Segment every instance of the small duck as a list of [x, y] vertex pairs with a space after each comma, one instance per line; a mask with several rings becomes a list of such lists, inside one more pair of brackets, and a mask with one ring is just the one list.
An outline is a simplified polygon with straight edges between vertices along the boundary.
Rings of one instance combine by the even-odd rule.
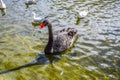
[[88, 10], [84, 10], [80, 12], [79, 13], [79, 17], [82, 18], [86, 17], [88, 15], [89, 11]]
[[1, 0], [0, 1], [0, 9], [3, 17], [6, 13], [6, 7], [5, 3]]
[[26, 4], [26, 8], [30, 7], [28, 6], [31, 5], [36, 4], [36, 1], [34, 0], [28, 0], [24, 3]]

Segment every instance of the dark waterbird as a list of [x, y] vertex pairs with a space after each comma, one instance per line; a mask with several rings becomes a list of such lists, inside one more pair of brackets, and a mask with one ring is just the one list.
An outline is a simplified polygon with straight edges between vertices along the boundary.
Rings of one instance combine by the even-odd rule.
[[52, 24], [45, 18], [41, 20], [41, 27], [39, 28], [43, 28], [44, 26], [48, 26], [48, 31], [49, 35], [48, 42], [44, 50], [45, 54], [51, 54], [51, 55], [55, 54], [59, 54], [63, 52], [72, 46], [77, 36], [77, 30], [73, 28], [70, 28], [61, 30], [57, 36], [58, 37], [53, 37]]

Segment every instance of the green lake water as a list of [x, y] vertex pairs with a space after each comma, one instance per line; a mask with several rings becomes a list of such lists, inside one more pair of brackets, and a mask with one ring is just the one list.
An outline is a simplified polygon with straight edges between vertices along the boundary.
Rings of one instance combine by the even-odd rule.
[[[120, 80], [120, 0], [37, 0], [37, 5], [30, 5], [27, 9], [25, 4], [25, 0], [3, 0], [7, 7], [6, 11], [6, 15], [2, 16], [0, 13], [0, 72], [7, 70], [19, 68], [15, 70], [6, 73], [0, 74], [0, 80]], [[32, 12], [36, 12], [37, 16], [43, 17], [48, 16], [48, 20], [52, 23], [53, 27], [53, 31], [54, 35], [57, 35], [61, 29], [70, 27], [78, 30], [78, 38], [72, 48], [67, 51], [62, 55], [50, 56], [46, 56], [44, 53], [44, 47], [46, 46], [48, 39], [48, 32], [47, 28], [40, 30], [39, 27], [33, 27], [31, 23], [33, 18]], [[89, 6], [89, 14], [83, 19], [78, 20], [78, 12], [88, 8]], [[28, 65], [26, 64], [34, 64], [29, 66], [20, 68], [17, 67]]]

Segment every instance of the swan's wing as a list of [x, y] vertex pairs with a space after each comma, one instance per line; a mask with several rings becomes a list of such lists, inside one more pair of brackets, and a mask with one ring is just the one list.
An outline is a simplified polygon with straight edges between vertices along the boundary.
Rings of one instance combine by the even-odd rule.
[[65, 50], [70, 47], [71, 41], [70, 37], [66, 34], [61, 34], [57, 36], [54, 41], [53, 45], [53, 49], [54, 53], [59, 52], [61, 52]]
[[69, 48], [69, 46], [70, 48], [73, 43], [75, 39], [77, 34], [77, 30], [73, 28], [69, 28], [66, 30], [62, 30], [56, 38], [54, 39], [53, 44], [53, 53], [57, 53], [62, 52]]

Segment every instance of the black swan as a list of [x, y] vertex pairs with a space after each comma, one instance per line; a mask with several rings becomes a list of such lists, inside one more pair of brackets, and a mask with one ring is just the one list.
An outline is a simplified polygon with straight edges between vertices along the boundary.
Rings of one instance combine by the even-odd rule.
[[69, 28], [65, 30], [66, 29], [61, 30], [59, 34], [58, 34], [56, 38], [53, 37], [52, 26], [52, 24], [46, 19], [42, 19], [41, 26], [40, 28], [43, 28], [44, 26], [48, 26], [49, 39], [47, 44], [44, 50], [45, 54], [59, 54], [67, 49], [71, 47], [77, 36], [77, 30], [73, 28]]

